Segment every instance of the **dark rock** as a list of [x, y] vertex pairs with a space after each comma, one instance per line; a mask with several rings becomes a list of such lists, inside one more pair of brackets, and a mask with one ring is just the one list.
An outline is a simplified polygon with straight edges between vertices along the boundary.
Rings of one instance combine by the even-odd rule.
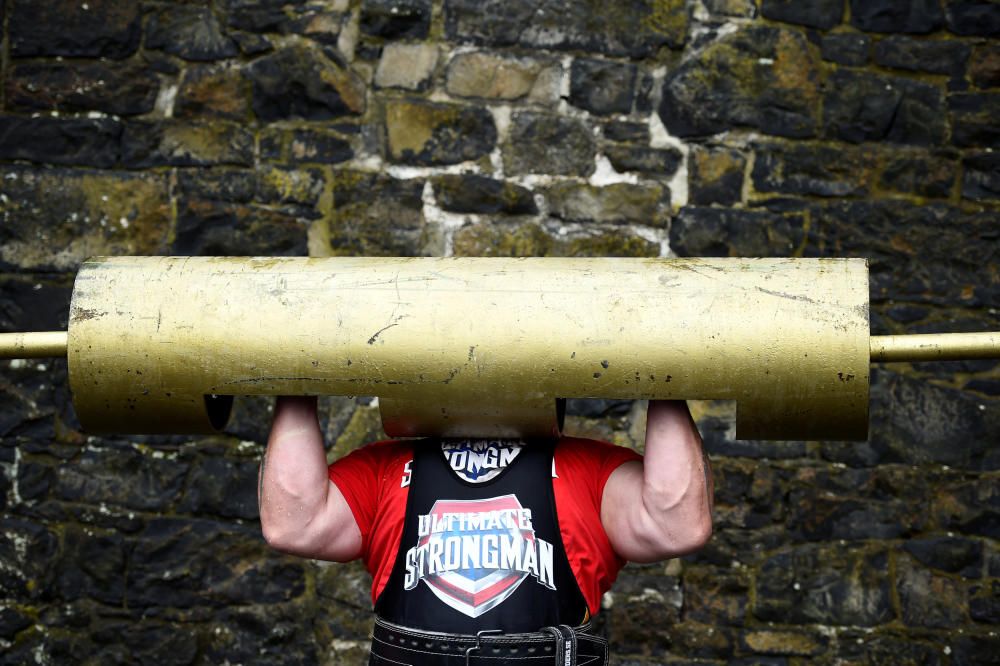
[[543, 173], [553, 175], [589, 176], [595, 169], [596, 145], [590, 129], [581, 121], [568, 117], [527, 112], [521, 112], [514, 115], [510, 129], [510, 141], [502, 148], [505, 167], [510, 174]]
[[254, 32], [272, 32], [285, 33], [289, 32], [289, 25], [294, 17], [299, 17], [306, 11], [309, 4], [307, 0], [221, 0], [220, 4], [225, 10], [227, 17], [227, 25], [234, 28]]
[[789, 145], [775, 144], [759, 146], [752, 173], [754, 188], [761, 192], [777, 192], [785, 194], [800, 194], [830, 197], [862, 196], [868, 193], [876, 156], [871, 150], [846, 147], [830, 148], [824, 146], [797, 144]]
[[0, 637], [5, 640], [12, 641], [17, 633], [30, 626], [34, 623], [30, 616], [24, 614], [15, 608], [7, 607], [0, 609]]
[[772, 460], [792, 459], [804, 457], [806, 450], [805, 442], [783, 441], [733, 440], [728, 434], [728, 430], [714, 432], [715, 436], [706, 437], [704, 441], [705, 449], [709, 454], [732, 457], [762, 458]]
[[481, 256], [504, 257], [550, 256], [556, 253], [559, 244], [554, 237], [539, 225], [532, 223], [519, 225], [511, 227], [488, 223], [480, 223], [464, 226], [455, 232], [453, 246], [455, 256]]
[[110, 168], [118, 162], [122, 129], [121, 123], [107, 119], [29, 117], [0, 116], [0, 160], [21, 160], [49, 164], [87, 166]]
[[355, 154], [350, 142], [338, 133], [318, 128], [287, 129], [283, 128], [266, 128], [260, 137], [260, 153], [262, 159], [287, 164], [309, 163], [334, 164], [352, 159]]
[[575, 106], [596, 114], [605, 115], [617, 113], [627, 114], [631, 111], [635, 89], [637, 69], [635, 65], [603, 60], [578, 58], [573, 60], [570, 72], [570, 87], [569, 102]]
[[202, 459], [192, 466], [190, 480], [178, 507], [180, 511], [198, 515], [207, 514], [228, 518], [238, 518], [252, 521], [258, 519], [257, 484], [258, 465], [256, 461], [235, 461], [222, 458], [213, 457]]
[[62, 598], [70, 601], [84, 597], [116, 605], [123, 601], [126, 568], [125, 543], [123, 537], [115, 532], [101, 533], [75, 526], [69, 526], [63, 531], [62, 551], [58, 566], [56, 585]]
[[630, 400], [584, 399], [567, 399], [566, 404], [566, 416], [578, 416], [591, 419], [620, 418], [625, 416], [631, 411], [634, 401]]
[[517, 185], [478, 175], [443, 175], [432, 179], [436, 201], [445, 210], [461, 213], [524, 215], [536, 214], [538, 210], [531, 191]]
[[1000, 622], [1000, 582], [993, 581], [979, 587], [975, 587], [970, 590], [969, 609], [970, 615], [973, 620], [996, 625]]
[[55, 473], [52, 468], [47, 465], [30, 462], [21, 462], [17, 469], [17, 482], [18, 496], [23, 500], [37, 500], [47, 495], [54, 481]]
[[654, 111], [654, 98], [656, 91], [654, 90], [656, 81], [652, 72], [646, 71], [639, 77], [636, 90], [636, 97], [633, 111], [639, 114], [646, 115]]
[[827, 30], [839, 24], [843, 14], [844, 8], [842, 0], [763, 0], [761, 7], [761, 13], [765, 18]]
[[664, 84], [659, 112], [660, 117], [671, 134], [682, 137], [714, 134], [737, 127], [749, 127], [774, 135], [803, 138], [815, 135], [819, 110], [818, 63], [804, 37], [796, 31], [763, 26], [747, 28], [718, 40], [668, 74]]
[[844, 65], [855, 66], [861, 66], [868, 62], [871, 39], [867, 35], [852, 33], [834, 33], [821, 36], [821, 53], [823, 59]]
[[166, 177], [151, 174], [9, 167], [2, 169], [4, 196], [3, 223], [0, 227], [0, 266], [15, 267], [19, 271], [74, 271], [84, 259], [97, 254], [159, 254], [166, 249], [165, 241], [169, 231], [168, 217], [170, 210]]
[[925, 151], [901, 151], [889, 153], [885, 158], [879, 183], [881, 187], [891, 191], [931, 198], [949, 198], [954, 190], [956, 175], [959, 171], [955, 153], [933, 153], [929, 154]]
[[5, 88], [8, 109], [17, 110], [97, 111], [117, 115], [135, 115], [147, 113], [153, 109], [159, 87], [158, 78], [148, 71], [136, 67], [105, 63], [81, 63], [70, 65], [59, 63], [17, 63], [8, 70]]
[[996, 655], [1000, 653], [1000, 638], [993, 631], [988, 635], [973, 635], [956, 637], [954, 641], [949, 642], [952, 649], [951, 666], [977, 666], [990, 663], [995, 660]]
[[669, 218], [669, 191], [659, 185], [636, 185], [625, 183], [616, 183], [600, 187], [566, 181], [549, 187], [546, 192], [551, 216], [568, 222], [624, 224], [634, 223], [652, 226], [665, 226]]
[[936, 636], [928, 641], [922, 641], [910, 633], [898, 632], [889, 633], [884, 630], [858, 632], [850, 630], [838, 630], [838, 654], [852, 663], [875, 664], [919, 664], [923, 666], [940, 666], [949, 663], [943, 655], [943, 650]]
[[625, 121], [611, 121], [604, 125], [603, 130], [604, 138], [611, 141], [631, 143], [640, 143], [645, 144], [649, 142], [650, 138], [650, 133], [648, 125], [644, 123], [631, 122]]
[[903, 543], [903, 548], [922, 564], [928, 567], [951, 573], [956, 573], [968, 578], [978, 578], [982, 575], [984, 556], [983, 542], [962, 537], [929, 537], [920, 539], [912, 539]]
[[611, 608], [605, 610], [608, 639], [612, 649], [617, 650], [640, 642], [657, 650], [663, 650], [671, 645], [669, 628], [679, 622], [683, 596], [679, 582], [676, 578], [644, 573], [639, 569], [628, 569], [622, 571], [617, 582], [614, 594], [615, 600]]
[[301, 211], [286, 211], [258, 206], [194, 200], [184, 200], [179, 207], [175, 237], [171, 247], [171, 253], [179, 255], [208, 256], [218, 255], [233, 256], [305, 256], [307, 252], [307, 220], [302, 217]]
[[1000, 147], [1000, 94], [952, 94], [948, 99], [952, 128], [952, 144], [964, 147]]
[[746, 162], [746, 158], [740, 151], [728, 148], [704, 148], [695, 146], [690, 154], [689, 167], [689, 202], [694, 205], [702, 206], [714, 204], [731, 205], [741, 202]]
[[753, 18], [756, 14], [757, 9], [753, 0], [704, 0], [703, 4], [710, 13], [723, 16], [742, 18]]
[[988, 0], [944, 0], [947, 24], [949, 30], [959, 35], [980, 36], [988, 37], [1000, 35], [1000, 13], [995, 2]]
[[884, 310], [886, 315], [895, 321], [905, 324], [910, 324], [921, 321], [927, 317], [929, 313], [928, 308], [923, 306], [916, 306], [908, 304], [892, 304]]
[[257, 174], [252, 170], [220, 168], [213, 169], [189, 169], [179, 170], [177, 175], [179, 191], [185, 198], [238, 203], [247, 203], [251, 201], [257, 189]]
[[937, 0], [850, 0], [851, 23], [856, 27], [867, 32], [879, 32], [928, 33], [943, 27], [944, 15]]
[[689, 20], [686, 3], [681, 0], [667, 0], [658, 4], [648, 0], [627, 0], [611, 3], [592, 0], [568, 4], [559, 0], [446, 0], [444, 5], [445, 33], [449, 39], [493, 46], [518, 46], [564, 50], [577, 50], [607, 55], [639, 58], [651, 56], [662, 46], [678, 48], [686, 42]]
[[323, 120], [349, 115], [361, 115], [366, 109], [366, 85], [355, 73], [333, 62], [316, 49], [298, 46], [283, 49], [255, 61], [247, 71], [253, 86], [253, 109], [259, 120], [270, 121], [292, 118], [311, 120]]
[[808, 657], [817, 655], [824, 652], [830, 642], [828, 638], [818, 633], [810, 633], [767, 628], [758, 628], [744, 632], [741, 637], [741, 645], [747, 651], [757, 655], [782, 655]]
[[243, 56], [255, 56], [272, 51], [274, 47], [273, 43], [266, 36], [248, 33], [236, 33], [231, 36]]
[[557, 243], [551, 252], [551, 256], [580, 257], [656, 257], [660, 255], [660, 245], [639, 236], [617, 230], [599, 230]]
[[241, 70], [226, 67], [206, 66], [191, 66], [187, 68], [178, 91], [174, 106], [174, 117], [196, 120], [200, 118], [219, 118], [240, 121], [244, 120], [249, 116], [251, 107], [251, 87]]
[[196, 124], [178, 121], [159, 122], [132, 122], [126, 126], [122, 139], [122, 162], [133, 169], [161, 166], [193, 166], [228, 165], [249, 166], [253, 164], [254, 136], [248, 129], [238, 124], [227, 122], [202, 123]]
[[899, 36], [891, 36], [878, 41], [874, 50], [874, 63], [887, 67], [912, 71], [960, 76], [964, 73], [970, 54], [970, 49], [968, 45], [952, 40], [930, 40]]
[[97, 505], [102, 503], [142, 510], [156, 509], [172, 502], [179, 496], [187, 473], [187, 465], [182, 461], [142, 454], [130, 448], [87, 449], [73, 463], [59, 466], [56, 470], [56, 478], [53, 495], [64, 500]]
[[990, 396], [1000, 396], [1000, 380], [980, 379], [975, 379], [965, 382], [964, 389], [971, 391], [975, 391]]
[[884, 446], [894, 459], [913, 464], [932, 462], [962, 468], [977, 469], [992, 449], [992, 435], [1000, 425], [1000, 404], [987, 402], [959, 390], [939, 386], [903, 375], [888, 375], [889, 403], [883, 409], [888, 418], [885, 427], [872, 429], [871, 437], [875, 446]]
[[[53, 330], [66, 330], [68, 323], [68, 314], [73, 282], [72, 276], [56, 274], [50, 275], [37, 274], [33, 275], [0, 275], [0, 330], [8, 331]], [[0, 424], [4, 420], [0, 416]], [[0, 433], [4, 429], [0, 425]]]
[[698, 622], [715, 623], [721, 621], [727, 624], [742, 625], [746, 614], [746, 607], [749, 597], [749, 582], [746, 576], [728, 572], [722, 573], [710, 568], [694, 567], [684, 571], [683, 579], [684, 601], [684, 613], [687, 618]]
[[482, 157], [490, 153], [496, 144], [497, 132], [492, 114], [485, 108], [445, 104], [434, 104], [415, 100], [390, 101], [386, 105], [386, 124], [388, 157], [394, 162], [418, 165], [438, 165], [453, 164]]
[[760, 211], [689, 206], [684, 208], [670, 226], [670, 248], [680, 256], [715, 256], [719, 257], [734, 256], [752, 257], [757, 256], [790, 256], [802, 242], [804, 221], [802, 216], [786, 216]]
[[662, 149], [637, 146], [607, 146], [604, 151], [615, 170], [619, 172], [640, 172], [664, 178], [671, 178], [683, 162], [683, 156], [677, 149], [671, 148]]
[[887, 555], [883, 552], [867, 553], [855, 547], [832, 545], [804, 545], [774, 554], [764, 561], [756, 581], [753, 613], [758, 619], [786, 624], [809, 624], [820, 622], [860, 626], [874, 626], [891, 620], [894, 615], [890, 599], [890, 585], [887, 572]]
[[5, 598], [11, 598], [25, 601], [51, 597], [50, 586], [55, 572], [51, 566], [58, 550], [58, 536], [43, 525], [13, 518], [3, 517], [0, 521], [0, 561], [4, 562], [4, 566], [0, 569], [0, 593]]
[[161, 50], [188, 60], [199, 61], [213, 61], [235, 56], [238, 52], [235, 42], [230, 38], [222, 33], [221, 27], [209, 8], [186, 5], [180, 5], [159, 11], [150, 18], [148, 25], [145, 45], [147, 49]]
[[126, 58], [137, 51], [141, 36], [141, 9], [139, 3], [123, 3], [116, 0], [91, 0], [84, 4], [68, 0], [17, 0], [10, 3], [9, 31], [11, 55], [15, 57], [49, 56]]
[[969, 62], [969, 78], [977, 88], [993, 88], [1000, 87], [1000, 44], [984, 44], [974, 48]]
[[316, 206], [325, 186], [324, 173], [318, 169], [288, 169], [266, 166], [258, 169], [257, 176], [257, 201], [269, 204], [296, 204], [311, 208]]
[[156, 518], [132, 540], [124, 602], [131, 608], [215, 608], [235, 604], [277, 604], [300, 596], [306, 587], [302, 561], [276, 554], [266, 546], [256, 525], [248, 526], [199, 520]]
[[330, 252], [337, 256], [419, 256], [425, 254], [428, 233], [422, 213], [423, 207], [422, 196], [424, 180], [403, 180], [373, 173], [344, 171], [335, 173], [333, 184], [334, 217], [330, 224]]
[[967, 594], [963, 586], [957, 581], [943, 576], [939, 576], [916, 564], [909, 557], [902, 557], [897, 564], [896, 579], [903, 621], [910, 626], [941, 628], [953, 628], [966, 623]]
[[963, 162], [962, 196], [967, 199], [978, 200], [1000, 199], [1000, 154], [994, 153], [981, 153], [965, 158]]
[[387, 39], [422, 39], [427, 37], [430, 27], [432, 12], [431, 0], [362, 0], [360, 19], [361, 31], [366, 34]]
[[946, 120], [943, 94], [938, 87], [910, 79], [892, 78], [861, 72], [839, 70], [832, 75], [828, 81], [824, 104], [824, 124], [827, 135], [851, 142], [886, 140], [891, 142], [924, 145], [935, 145], [943, 142], [946, 131]]

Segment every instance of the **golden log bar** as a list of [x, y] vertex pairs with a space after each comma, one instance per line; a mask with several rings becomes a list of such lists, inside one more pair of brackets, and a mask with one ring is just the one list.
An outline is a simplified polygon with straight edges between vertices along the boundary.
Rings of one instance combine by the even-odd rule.
[[212, 433], [226, 424], [233, 395], [377, 395], [385, 429], [390, 436], [548, 436], [560, 429], [556, 398], [657, 399], [723, 399], [737, 402], [737, 437], [755, 439], [863, 439], [867, 437], [870, 362], [1000, 358], [1000, 333], [870, 336], [867, 262], [862, 259], [627, 259], [118, 257], [89, 259], [77, 274], [67, 333], [0, 333], [0, 357], [67, 356], [71, 392], [82, 426], [92, 433]]

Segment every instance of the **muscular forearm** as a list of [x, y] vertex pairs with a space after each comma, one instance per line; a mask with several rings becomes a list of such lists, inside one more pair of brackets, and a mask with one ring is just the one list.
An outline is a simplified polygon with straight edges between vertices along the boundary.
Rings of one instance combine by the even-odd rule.
[[703, 454], [700, 437], [684, 401], [654, 401], [649, 404], [643, 464], [628, 463], [617, 470], [608, 481], [602, 505], [602, 520], [616, 550], [622, 556], [635, 561], [651, 561], [684, 554], [702, 547], [711, 533], [712, 481], [708, 462]]
[[[353, 535], [346, 522], [350, 515], [338, 490], [329, 482], [322, 434], [318, 423], [316, 398], [298, 397], [279, 397], [276, 403], [274, 421], [259, 475], [259, 501], [261, 525], [266, 541], [277, 549], [299, 555], [332, 559], [346, 559], [354, 545], [350, 540]], [[337, 518], [346, 523], [342, 526], [329, 523]]]

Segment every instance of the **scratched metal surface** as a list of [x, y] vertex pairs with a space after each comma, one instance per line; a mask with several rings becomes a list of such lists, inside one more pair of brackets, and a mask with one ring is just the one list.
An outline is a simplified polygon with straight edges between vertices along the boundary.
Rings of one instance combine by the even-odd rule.
[[81, 423], [93, 432], [207, 432], [213, 428], [205, 396], [253, 394], [378, 395], [388, 431], [401, 434], [536, 434], [553, 430], [556, 397], [730, 399], [738, 401], [737, 437], [799, 440], [864, 438], [867, 434], [869, 338], [867, 265], [864, 260], [759, 259], [254, 258], [117, 257], [89, 260], [79, 272], [71, 306], [68, 352], [71, 388]]

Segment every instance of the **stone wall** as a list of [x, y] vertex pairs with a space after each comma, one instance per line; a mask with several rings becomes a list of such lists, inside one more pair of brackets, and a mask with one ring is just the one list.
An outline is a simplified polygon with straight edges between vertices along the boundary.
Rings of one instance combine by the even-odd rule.
[[[994, 0], [230, 0], [3, 0], [0, 103], [0, 330], [64, 328], [74, 270], [94, 254], [702, 256], [862, 256], [871, 259], [874, 332], [1000, 329], [1000, 2]], [[995, 664], [1000, 648], [1000, 375], [997, 362], [880, 366], [874, 375], [871, 438], [866, 442], [734, 442], [731, 403], [693, 404], [716, 473], [716, 534], [704, 552], [682, 560], [627, 568], [606, 598], [598, 627], [611, 640], [616, 664]], [[362, 663], [369, 618], [368, 580], [361, 567], [308, 562], [270, 552], [260, 537], [255, 498], [256, 472], [271, 408], [267, 399], [243, 400], [225, 437], [93, 437], [81, 432], [69, 400], [64, 362], [0, 363], [0, 663]], [[642, 405], [581, 400], [572, 404], [568, 430], [641, 447]], [[323, 417], [333, 457], [379, 435], [377, 413], [365, 400], [324, 400]]]

